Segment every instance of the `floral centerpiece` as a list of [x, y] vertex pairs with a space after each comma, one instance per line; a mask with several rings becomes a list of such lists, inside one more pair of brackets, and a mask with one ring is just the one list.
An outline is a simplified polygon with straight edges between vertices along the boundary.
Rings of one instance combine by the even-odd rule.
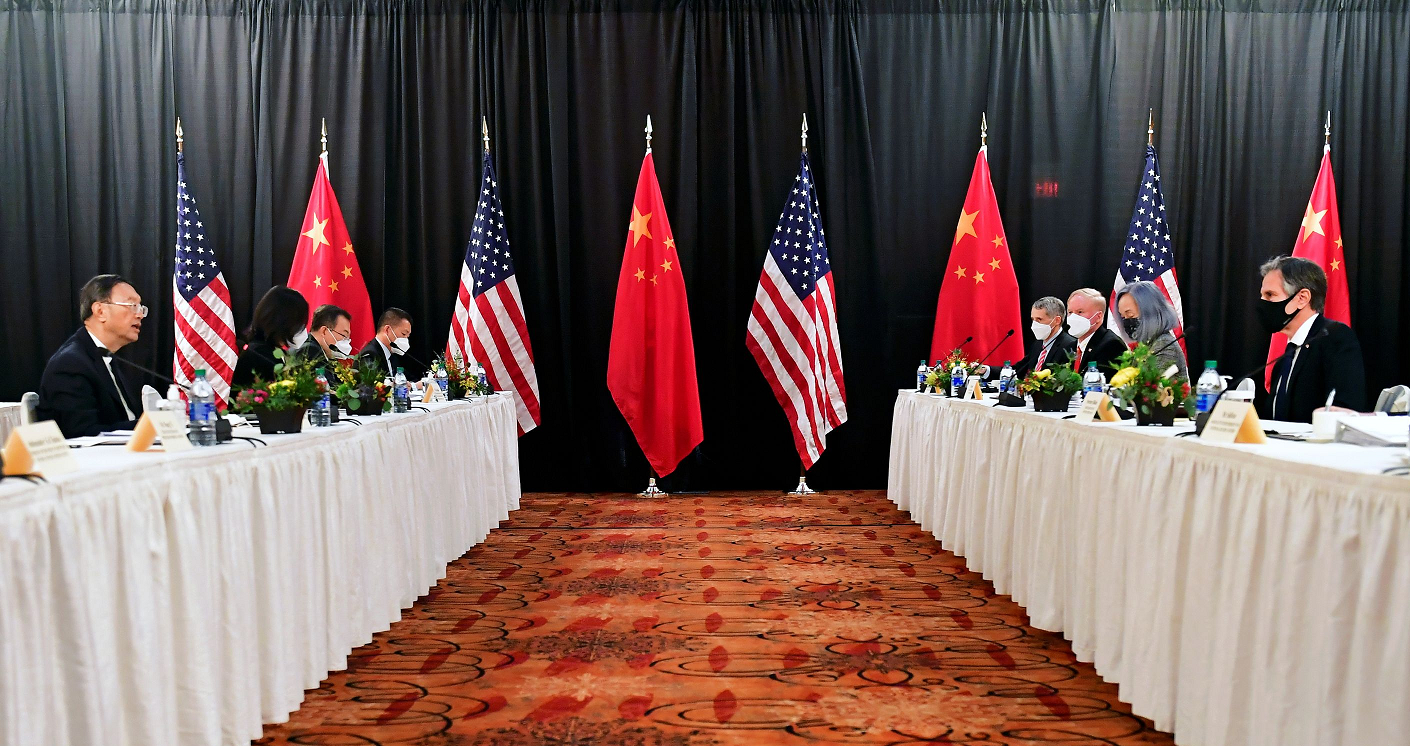
[[948, 393], [952, 373], [956, 366], [962, 368], [967, 381], [970, 375], [977, 375], [981, 368], [977, 360], [966, 357], [959, 348], [954, 349], [927, 374], [925, 381], [927, 386], [940, 393]]
[[448, 383], [447, 398], [453, 400], [486, 393], [482, 391], [478, 378], [473, 368], [458, 357], [442, 355], [433, 360], [433, 370], [445, 369]]
[[338, 382], [334, 393], [343, 403], [350, 414], [361, 415], [381, 415], [388, 405], [391, 389], [387, 384], [381, 369], [360, 359], [355, 359], [344, 365], [335, 365], [334, 369]]
[[1019, 391], [1032, 397], [1036, 411], [1045, 412], [1064, 412], [1068, 409], [1072, 395], [1081, 390], [1083, 385], [1082, 377], [1069, 364], [1053, 367], [1045, 367], [1028, 373], [1018, 384]]
[[1189, 417], [1194, 403], [1187, 377], [1177, 375], [1178, 367], [1172, 364], [1162, 369], [1147, 344], [1138, 344], [1135, 348], [1123, 353], [1116, 363], [1117, 370], [1110, 382], [1110, 388], [1114, 397], [1135, 408], [1138, 425], [1171, 425], [1177, 410]]
[[267, 381], [257, 374], [251, 385], [237, 392], [230, 407], [236, 412], [257, 414], [262, 433], [300, 432], [306, 410], [327, 392], [326, 385], [318, 381], [314, 363], [287, 356], [283, 350], [276, 349], [273, 353], [277, 361], [273, 368], [274, 379]]

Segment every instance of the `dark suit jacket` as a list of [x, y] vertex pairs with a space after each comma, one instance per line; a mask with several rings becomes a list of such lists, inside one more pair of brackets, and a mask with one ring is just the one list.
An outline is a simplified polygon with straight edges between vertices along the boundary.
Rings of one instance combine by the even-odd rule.
[[66, 437], [97, 435], [106, 430], [129, 429], [135, 426], [135, 420], [128, 419], [118, 388], [114, 386], [114, 377], [133, 413], [140, 415], [141, 402], [132, 385], [124, 378], [122, 364], [114, 362], [110, 376], [102, 358], [107, 352], [95, 345], [86, 328], [81, 328], [59, 348], [49, 360], [41, 378], [38, 412], [40, 418], [55, 420]]
[[273, 355], [277, 347], [269, 342], [251, 342], [240, 355], [231, 382], [232, 389], [238, 390], [250, 387], [253, 383], [256, 375], [267, 382], [274, 378], [274, 366], [281, 361]]
[[[1112, 373], [1115, 360], [1128, 349], [1125, 342], [1121, 338], [1108, 328], [1104, 326], [1095, 331], [1089, 339], [1088, 345], [1080, 363], [1080, 372], [1085, 372], [1089, 363], [1095, 363], [1099, 371], [1110, 377]], [[1076, 354], [1076, 345], [1074, 344], [1073, 353]]]
[[301, 360], [314, 362], [318, 365], [330, 366], [336, 362], [328, 359], [321, 346], [316, 339], [310, 335], [304, 344], [295, 350], [295, 355]]
[[382, 372], [385, 377], [391, 377], [394, 371], [388, 368], [387, 357], [384, 353], [379, 341], [374, 336], [361, 350], [358, 355], [359, 359], [378, 368]]
[[[1057, 338], [1044, 361], [1044, 367], [1050, 367], [1063, 364], [1069, 364], [1069, 356], [1075, 354], [1077, 339], [1062, 328]], [[1027, 346], [1025, 357], [1014, 366], [1017, 377], [1021, 379], [1034, 369], [1043, 348], [1043, 343], [1033, 338]]]
[[[1305, 343], [1298, 355], [1287, 386], [1288, 407], [1286, 421], [1311, 422], [1313, 410], [1325, 405], [1327, 394], [1336, 388], [1335, 405], [1363, 412], [1368, 407], [1364, 366], [1360, 345], [1355, 333], [1344, 324], [1319, 316], [1313, 322]], [[1260, 416], [1273, 419], [1271, 395], [1265, 391], [1259, 406]]]

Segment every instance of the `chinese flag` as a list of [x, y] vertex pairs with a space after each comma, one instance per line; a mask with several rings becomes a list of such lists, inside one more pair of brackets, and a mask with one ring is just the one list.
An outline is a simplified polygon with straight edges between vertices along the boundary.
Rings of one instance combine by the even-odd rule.
[[632, 208], [630, 225], [618, 284], [610, 346], [607, 381], [614, 400], [655, 472], [662, 477], [674, 471], [681, 460], [703, 441], [703, 435], [692, 336], [684, 281], [650, 151], [642, 164]]
[[328, 177], [326, 152], [321, 155], [288, 282], [288, 286], [301, 292], [309, 303], [310, 317], [319, 306], [332, 303], [351, 313], [351, 341], [354, 351], [360, 350], [375, 334], [375, 322], [367, 289], [339, 205]]
[[[1330, 319], [1351, 325], [1349, 291], [1330, 152], [1330, 146], [1326, 145], [1319, 172], [1300, 227], [1292, 256], [1308, 259], [1318, 263], [1327, 274], [1328, 285], [1323, 314]], [[1282, 355], [1288, 342], [1288, 337], [1280, 332], [1271, 336], [1268, 360]], [[1269, 366], [1265, 374], [1265, 387], [1271, 387], [1272, 369], [1277, 366]]]
[[[981, 357], [999, 345], [987, 362], [1017, 361], [1023, 357], [1024, 322], [1019, 291], [989, 171], [986, 146], [979, 151], [952, 245], [938, 300], [930, 359], [942, 359], [971, 335], [975, 339], [963, 350], [970, 357]], [[1012, 329], [1014, 335], [1003, 338]]]

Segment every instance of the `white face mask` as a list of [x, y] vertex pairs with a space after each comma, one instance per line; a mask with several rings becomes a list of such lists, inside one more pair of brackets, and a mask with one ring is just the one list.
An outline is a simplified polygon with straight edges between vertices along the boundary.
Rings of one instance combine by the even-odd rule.
[[1038, 341], [1046, 341], [1053, 331], [1052, 327], [1046, 324], [1037, 321], [1033, 321], [1031, 327], [1032, 332]]
[[394, 339], [390, 348], [399, 355], [405, 354], [409, 349], [409, 339], [404, 337]]
[[1068, 316], [1067, 323], [1070, 333], [1074, 336], [1080, 338], [1092, 329], [1092, 322], [1084, 316], [1072, 314]]
[[332, 345], [332, 348], [340, 354], [346, 357], [351, 355], [352, 349], [352, 345], [349, 339], [340, 339]]
[[300, 348], [307, 340], [309, 335], [307, 329], [299, 329], [290, 341], [291, 348]]

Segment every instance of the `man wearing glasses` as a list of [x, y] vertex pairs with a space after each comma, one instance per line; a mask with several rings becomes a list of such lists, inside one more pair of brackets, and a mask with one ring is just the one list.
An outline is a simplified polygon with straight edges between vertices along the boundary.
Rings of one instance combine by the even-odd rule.
[[83, 286], [80, 295], [80, 314], [83, 325], [48, 361], [41, 380], [39, 410], [40, 417], [55, 420], [66, 437], [97, 435], [104, 431], [133, 428], [140, 411], [140, 402], [118, 368], [112, 365], [112, 354], [139, 338], [143, 318], [149, 313], [133, 286], [118, 275], [107, 274], [94, 277]]
[[297, 350], [301, 359], [333, 362], [352, 359], [351, 330], [351, 314], [337, 305], [325, 304], [318, 307], [313, 313], [310, 324], [311, 333], [307, 341]]

